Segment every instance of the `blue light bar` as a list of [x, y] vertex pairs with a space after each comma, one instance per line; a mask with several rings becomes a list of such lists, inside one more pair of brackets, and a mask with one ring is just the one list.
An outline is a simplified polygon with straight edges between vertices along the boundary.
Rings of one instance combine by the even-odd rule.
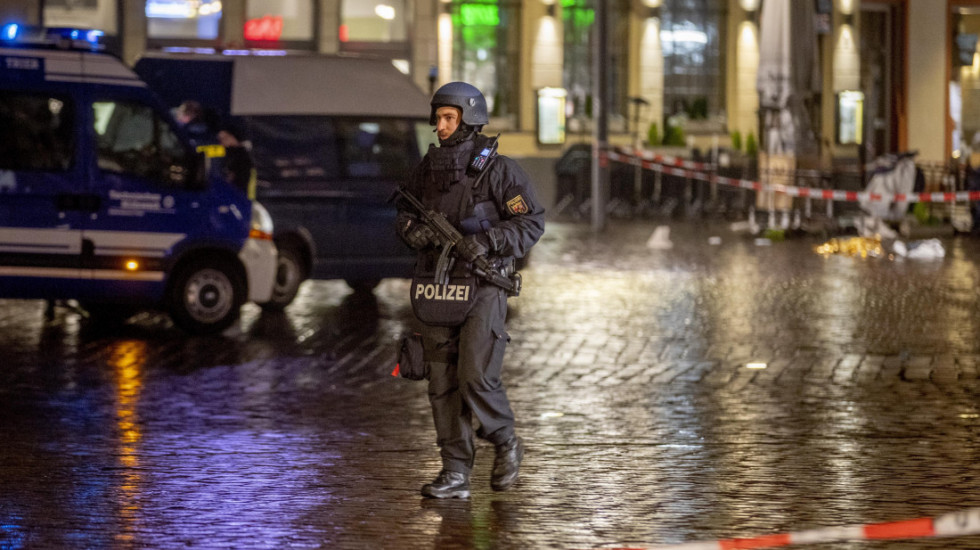
[[86, 49], [97, 50], [105, 48], [101, 42], [101, 37], [104, 36], [104, 32], [100, 30], [71, 28], [69, 27], [56, 27], [47, 29], [45, 37], [50, 43], [73, 49]]
[[0, 40], [8, 46], [53, 47], [65, 49], [86, 50], [102, 50], [105, 46], [101, 40], [105, 34], [102, 30], [55, 27], [46, 29], [41, 27], [12, 23], [8, 23], [0, 27]]
[[0, 39], [7, 41], [12, 41], [16, 39], [19, 33], [20, 29], [20, 25], [16, 23], [10, 23], [3, 26], [0, 30]]

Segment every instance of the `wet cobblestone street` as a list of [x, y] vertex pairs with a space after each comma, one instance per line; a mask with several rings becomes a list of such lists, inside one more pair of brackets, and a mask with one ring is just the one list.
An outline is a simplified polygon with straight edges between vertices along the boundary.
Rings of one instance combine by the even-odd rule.
[[[454, 549], [636, 547], [930, 516], [980, 505], [980, 240], [963, 237], [945, 239], [946, 257], [940, 260], [862, 259], [813, 253], [820, 240], [800, 237], [763, 246], [718, 224], [687, 221], [671, 223], [672, 250], [652, 250], [645, 244], [658, 223], [617, 223], [597, 238], [586, 225], [551, 223], [524, 273], [524, 292], [512, 301], [504, 379], [527, 449], [520, 481], [510, 492], [494, 493], [488, 485], [494, 449], [485, 443], [478, 448], [471, 500], [425, 501], [418, 492], [440, 469], [424, 384], [391, 377], [397, 336], [411, 323], [407, 281], [385, 280], [372, 296], [354, 294], [340, 281], [307, 282], [286, 313], [271, 315], [246, 305], [239, 328], [222, 337], [188, 337], [159, 314], [142, 314], [124, 327], [102, 332], [66, 307], [46, 322], [43, 302], [0, 300], [0, 548], [413, 548]], [[945, 539], [810, 545], [807, 549], [980, 549], [980, 536]]]

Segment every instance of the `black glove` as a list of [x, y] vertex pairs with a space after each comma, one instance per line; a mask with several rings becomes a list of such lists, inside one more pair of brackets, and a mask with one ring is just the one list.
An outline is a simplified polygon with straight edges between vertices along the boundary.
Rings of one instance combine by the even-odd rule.
[[428, 246], [436, 242], [436, 236], [433, 230], [425, 223], [417, 221], [409, 221], [404, 234], [405, 241], [412, 249], [419, 250]]
[[474, 262], [478, 257], [487, 255], [489, 251], [489, 242], [485, 234], [476, 234], [474, 235], [468, 235], [464, 237], [457, 247], [460, 257], [467, 262]]

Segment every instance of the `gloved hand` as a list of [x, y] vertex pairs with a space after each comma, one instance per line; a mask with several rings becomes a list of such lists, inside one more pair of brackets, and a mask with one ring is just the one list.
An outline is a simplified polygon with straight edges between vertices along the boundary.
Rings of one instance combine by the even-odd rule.
[[404, 234], [405, 241], [412, 249], [419, 250], [432, 244], [436, 243], [436, 236], [433, 230], [425, 223], [417, 221], [411, 221]]
[[486, 256], [489, 251], [489, 241], [484, 234], [466, 235], [457, 247], [459, 253], [461, 258], [468, 262], [472, 262], [481, 256]]

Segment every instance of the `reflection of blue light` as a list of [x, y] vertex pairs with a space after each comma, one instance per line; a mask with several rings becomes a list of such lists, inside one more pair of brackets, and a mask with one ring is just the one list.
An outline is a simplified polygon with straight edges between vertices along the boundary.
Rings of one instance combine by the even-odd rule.
[[[22, 525], [12, 524], [0, 524], [0, 532], [3, 536], [0, 539], [5, 541], [3, 548], [20, 548], [25, 541], [25, 538], [23, 534], [24, 527]], [[20, 520], [23, 518], [17, 517], [7, 518], [12, 519]], [[6, 545], [10, 543], [10, 547]]]
[[0, 36], [4, 40], [15, 40], [18, 34], [19, 30], [19, 25], [15, 23], [11, 23], [2, 27], [2, 31], [0, 31]]

